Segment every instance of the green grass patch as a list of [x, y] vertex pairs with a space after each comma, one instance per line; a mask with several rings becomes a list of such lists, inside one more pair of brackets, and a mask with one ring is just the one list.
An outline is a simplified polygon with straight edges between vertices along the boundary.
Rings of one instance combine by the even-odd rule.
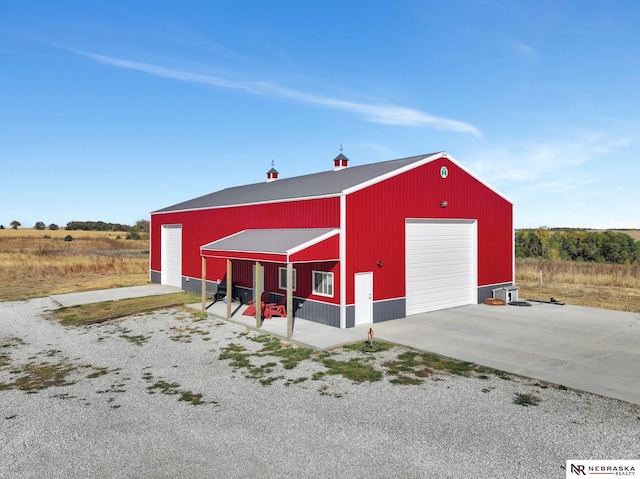
[[222, 349], [223, 352], [219, 355], [219, 360], [231, 360], [230, 364], [234, 369], [245, 368], [249, 368], [253, 366], [248, 358], [252, 355], [249, 353], [245, 353], [246, 349], [244, 346], [238, 345], [234, 343], [231, 343], [227, 346]]
[[343, 346], [342, 348], [349, 350], [365, 352], [371, 352], [386, 351], [396, 346], [392, 344], [384, 341], [373, 340], [370, 345], [368, 341], [363, 341]]
[[371, 382], [382, 380], [383, 373], [370, 365], [364, 363], [361, 358], [352, 358], [347, 361], [340, 361], [333, 359], [327, 359], [321, 362], [327, 369], [327, 374], [336, 375], [341, 375], [346, 378], [355, 382], [362, 382], [366, 381]]
[[283, 348], [283, 344], [278, 338], [271, 336], [263, 335], [258, 336], [250, 336], [247, 338], [254, 342], [262, 344], [262, 350], [258, 353], [267, 354], [277, 351]]
[[[447, 372], [452, 374], [468, 376], [474, 369], [473, 363], [444, 358], [444, 357], [431, 353], [425, 352], [407, 351], [398, 355], [397, 360], [385, 362], [384, 367], [388, 368], [387, 373], [398, 376], [404, 373], [408, 373], [419, 378], [427, 377], [431, 375], [435, 372]], [[399, 382], [391, 380], [396, 384], [400, 383], [406, 384], [409, 382]]]
[[431, 353], [411, 350], [399, 354], [396, 359], [382, 363], [386, 370], [386, 374], [397, 377], [389, 381], [395, 384], [420, 384], [419, 378], [425, 378], [437, 373], [443, 373], [459, 375], [468, 377], [475, 373], [479, 379], [487, 379], [492, 375], [506, 380], [510, 380], [511, 376], [503, 371], [476, 365], [474, 363], [447, 358]]
[[259, 382], [264, 386], [270, 385], [277, 380], [282, 379], [285, 377], [283, 376], [273, 376], [275, 377], [263, 378], [265, 379], [260, 379]]
[[4, 339], [0, 342], [0, 348], [7, 348], [19, 345], [22, 345], [26, 344], [21, 338], [17, 337], [12, 337]]
[[278, 338], [265, 335], [255, 336], [249, 336], [243, 335], [254, 342], [259, 343], [263, 346], [259, 351], [251, 353], [246, 352], [246, 347], [232, 343], [223, 349], [223, 353], [219, 357], [219, 359], [232, 359], [231, 366], [235, 368], [252, 368], [250, 357], [263, 357], [272, 356], [280, 358], [282, 364], [285, 369], [293, 369], [302, 361], [308, 359], [313, 355], [315, 351], [309, 348], [300, 348], [293, 346], [283, 344]]
[[397, 375], [397, 376], [389, 381], [390, 383], [398, 385], [415, 385], [422, 384], [424, 380], [417, 378], [408, 376], [400, 374]]
[[[170, 395], [179, 395], [178, 400], [181, 401], [187, 402], [193, 405], [214, 404], [218, 403], [214, 401], [204, 401], [202, 394], [181, 389], [178, 383], [159, 380], [147, 388], [150, 394], [158, 392], [161, 394]], [[149, 374], [143, 377], [146, 379], [149, 378]]]
[[309, 379], [305, 377], [299, 377], [301, 378], [292, 379], [288, 379], [284, 384], [285, 386], [289, 386], [292, 384], [296, 384], [301, 383]]
[[165, 308], [179, 306], [200, 301], [200, 296], [193, 293], [182, 292], [176, 293], [111, 301], [59, 308], [52, 313], [54, 319], [64, 325], [83, 325], [99, 323], [114, 319]]
[[520, 393], [515, 393], [513, 401], [514, 404], [521, 405], [526, 407], [531, 406], [537, 406], [541, 400], [541, 399], [533, 395]]
[[281, 358], [281, 363], [285, 369], [293, 369], [302, 361], [309, 359], [314, 354], [314, 350], [309, 348], [286, 347], [267, 353]]
[[10, 355], [6, 354], [0, 354], [0, 368], [1, 368], [9, 364], [11, 359]]
[[148, 341], [151, 337], [152, 336], [139, 335], [135, 335], [121, 334], [120, 337], [130, 342], [139, 346], [141, 346]]
[[249, 368], [248, 373], [246, 377], [253, 379], [263, 379], [265, 375], [270, 374], [277, 365], [275, 362], [270, 362], [263, 365]]
[[203, 330], [197, 327], [187, 326], [181, 327], [173, 326], [169, 328], [175, 334], [169, 337], [172, 341], [188, 343], [192, 342], [193, 336], [200, 336], [204, 340], [208, 340], [211, 339], [206, 337], [210, 335], [210, 331]]
[[209, 319], [209, 317], [208, 313], [202, 312], [192, 312], [191, 315], [192, 322], [200, 322]]
[[94, 372], [87, 375], [86, 377], [90, 379], [92, 379], [108, 374], [109, 372], [108, 368], [104, 367], [99, 367], [101, 368], [94, 368], [95, 370]]
[[11, 381], [6, 383], [0, 383], [0, 390], [16, 389], [29, 392], [34, 392], [51, 387], [56, 387], [72, 385], [76, 382], [68, 379], [69, 375], [75, 371], [77, 367], [65, 361], [54, 363], [47, 362], [33, 363], [29, 363], [21, 367], [14, 368], [10, 371], [11, 375], [17, 376]]

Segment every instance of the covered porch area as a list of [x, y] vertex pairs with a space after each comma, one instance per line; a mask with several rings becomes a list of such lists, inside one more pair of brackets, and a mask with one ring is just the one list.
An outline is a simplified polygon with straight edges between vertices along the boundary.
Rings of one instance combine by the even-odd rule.
[[[264, 323], [281, 323], [286, 317], [286, 338], [292, 338], [294, 327], [294, 296], [295, 281], [294, 264], [306, 263], [337, 262], [339, 258], [339, 230], [334, 228], [297, 228], [295, 229], [248, 229], [204, 245], [200, 249], [202, 261], [202, 311], [206, 311], [207, 260], [211, 258], [225, 259], [227, 264], [225, 280], [229, 292], [233, 291], [235, 283], [233, 276], [234, 262], [253, 262], [253, 271], [252, 300], [249, 306], [231, 302], [231, 293], [223, 304], [226, 310], [224, 317], [229, 321], [233, 315], [235, 321], [247, 319], [251, 320], [256, 329], [264, 328]], [[264, 284], [264, 263], [271, 263], [285, 265], [279, 279], [278, 289], [286, 288], [286, 294], [274, 293], [283, 297], [284, 301], [277, 305], [269, 302], [269, 290], [273, 291], [275, 284]], [[248, 316], [242, 315], [248, 308], [253, 308]], [[265, 290], [267, 299], [262, 301]]]

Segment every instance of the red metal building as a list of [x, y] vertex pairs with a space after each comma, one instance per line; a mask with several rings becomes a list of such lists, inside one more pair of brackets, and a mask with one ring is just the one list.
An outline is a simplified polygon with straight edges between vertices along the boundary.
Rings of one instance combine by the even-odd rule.
[[202, 284], [202, 257], [206, 258], [206, 281], [208, 289], [215, 290], [217, 283], [226, 280], [227, 260], [231, 260], [232, 294], [245, 303], [254, 298], [256, 269], [265, 275], [256, 282], [276, 300], [287, 293], [287, 265], [292, 279], [294, 316], [344, 328], [362, 324], [400, 318], [413, 314], [480, 302], [491, 295], [491, 289], [514, 284], [513, 205], [509, 200], [473, 175], [447, 153], [440, 152], [384, 162], [352, 167], [342, 153], [335, 158], [333, 170], [283, 180], [272, 167], [266, 182], [229, 188], [156, 211], [151, 214], [151, 281], [200, 292]]

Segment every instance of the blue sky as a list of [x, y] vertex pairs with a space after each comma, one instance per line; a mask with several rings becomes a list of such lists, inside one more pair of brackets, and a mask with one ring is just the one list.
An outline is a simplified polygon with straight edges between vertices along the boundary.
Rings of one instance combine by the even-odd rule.
[[17, 219], [23, 226], [88, 220], [130, 224], [149, 217], [148, 212], [226, 187], [263, 181], [272, 161], [283, 178], [330, 169], [341, 144], [352, 166], [444, 150], [515, 203], [515, 227], [562, 226], [601, 228], [640, 228], [640, 29], [640, 2], [635, 0], [597, 1], [424, 0], [310, 1], [287, 0], [171, 1], [0, 1], [0, 225]]

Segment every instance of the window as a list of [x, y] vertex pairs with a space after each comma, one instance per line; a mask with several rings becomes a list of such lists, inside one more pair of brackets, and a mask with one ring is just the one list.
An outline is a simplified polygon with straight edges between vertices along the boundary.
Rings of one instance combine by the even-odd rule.
[[[287, 288], [287, 268], [280, 267], [279, 270], [279, 289], [286, 290]], [[293, 274], [292, 287], [292, 291], [296, 291], [296, 271], [297, 270], [293, 269], [292, 274]]]
[[317, 271], [313, 271], [313, 290], [314, 294], [333, 297], [333, 273]]

